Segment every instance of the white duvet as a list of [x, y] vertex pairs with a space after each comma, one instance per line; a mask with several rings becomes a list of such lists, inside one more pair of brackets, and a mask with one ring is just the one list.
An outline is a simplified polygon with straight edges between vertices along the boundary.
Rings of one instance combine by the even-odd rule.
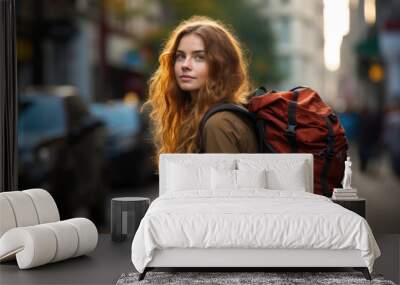
[[259, 189], [249, 189], [237, 191], [227, 192], [184, 191], [167, 193], [154, 200], [141, 222], [132, 244], [132, 261], [137, 271], [142, 272], [148, 263], [152, 260], [154, 249], [175, 248], [266, 248], [339, 249], [359, 249], [367, 267], [371, 273], [374, 261], [381, 254], [369, 226], [364, 218], [334, 203], [325, 197], [305, 192], [293, 191], [282, 191]]

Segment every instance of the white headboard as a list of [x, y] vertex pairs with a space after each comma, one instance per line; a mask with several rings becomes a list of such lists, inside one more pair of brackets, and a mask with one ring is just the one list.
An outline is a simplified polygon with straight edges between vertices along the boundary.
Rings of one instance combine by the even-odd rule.
[[313, 193], [313, 154], [277, 154], [261, 153], [247, 154], [249, 153], [231, 154], [222, 153], [214, 154], [207, 153], [203, 154], [197, 154], [193, 153], [187, 154], [178, 154], [174, 153], [172, 154], [161, 154], [159, 162], [159, 196], [166, 192], [167, 168], [168, 162], [181, 161], [184, 159], [187, 159], [192, 161], [197, 160], [202, 163], [206, 163], [212, 165], [216, 162], [222, 160], [230, 160], [234, 161], [239, 158], [244, 159], [266, 160], [267, 162], [272, 164], [277, 161], [284, 161], [303, 160], [305, 163], [307, 171], [307, 187], [306, 191], [312, 193]]

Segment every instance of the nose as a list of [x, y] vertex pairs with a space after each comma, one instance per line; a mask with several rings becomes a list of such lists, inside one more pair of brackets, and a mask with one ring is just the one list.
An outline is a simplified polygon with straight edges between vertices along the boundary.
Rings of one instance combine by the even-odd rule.
[[188, 70], [186, 69], [191, 69], [192, 64], [191, 59], [190, 57], [187, 57], [182, 64], [181, 68], [182, 66], [182, 69]]

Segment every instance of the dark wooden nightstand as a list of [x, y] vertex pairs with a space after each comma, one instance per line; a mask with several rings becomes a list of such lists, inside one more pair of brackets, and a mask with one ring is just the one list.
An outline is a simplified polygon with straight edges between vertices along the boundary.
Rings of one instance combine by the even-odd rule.
[[345, 208], [350, 210], [358, 214], [364, 218], [366, 218], [366, 199], [362, 198], [357, 198], [359, 199], [349, 200], [344, 200], [332, 199], [333, 202], [338, 204]]

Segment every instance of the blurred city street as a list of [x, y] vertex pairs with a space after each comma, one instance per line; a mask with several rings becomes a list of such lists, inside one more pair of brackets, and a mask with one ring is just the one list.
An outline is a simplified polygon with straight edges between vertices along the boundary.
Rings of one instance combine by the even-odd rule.
[[106, 230], [109, 224], [109, 205], [111, 196], [144, 196], [153, 199], [159, 194], [152, 158], [157, 152], [157, 132], [150, 109], [142, 108], [149, 98], [150, 80], [160, 66], [159, 57], [168, 36], [181, 21], [195, 15], [202, 15], [222, 22], [230, 28], [242, 47], [251, 83], [246, 93], [260, 86], [279, 91], [289, 90], [297, 86], [311, 87], [339, 118], [351, 147], [349, 153], [353, 162], [353, 184], [358, 190], [359, 196], [367, 199], [367, 218], [375, 232], [400, 233], [400, 181], [400, 0], [281, 0], [227, 1], [205, 0], [200, 2], [151, 0], [77, 0], [71, 1], [27, 0], [15, 2], [15, 45], [7, 48], [16, 50], [14, 65], [16, 89], [5, 102], [11, 126], [15, 123], [15, 130], [4, 128], [3, 137], [11, 139], [6, 146], [17, 146], [4, 152], [14, 155], [14, 184], [6, 189], [44, 188], [54, 197], [63, 218], [69, 218], [79, 215], [91, 218], [97, 226]]
[[352, 147], [349, 153], [353, 161], [353, 187], [358, 189], [359, 196], [366, 199], [366, 212], [367, 220], [375, 233], [400, 233], [400, 208], [399, 204], [400, 198], [400, 179], [394, 175], [392, 169], [390, 168], [388, 156], [387, 154], [383, 155], [375, 161], [371, 161], [368, 169], [364, 174], [360, 170], [360, 163], [357, 154], [356, 148]]
[[[0, 192], [43, 188], [54, 198], [61, 220], [77, 217], [89, 218], [95, 225], [99, 233], [111, 234], [111, 199], [117, 197], [147, 197], [153, 202], [158, 196], [157, 156], [164, 153], [196, 153], [204, 149], [201, 144], [206, 136], [221, 146], [255, 146], [252, 150], [243, 148], [222, 153], [250, 153], [260, 151], [256, 144], [277, 142], [281, 153], [302, 151], [320, 156], [320, 165], [314, 162], [314, 189], [317, 194], [321, 185], [330, 187], [323, 194], [330, 198], [334, 187], [346, 188], [339, 182], [343, 167], [347, 183], [359, 191], [335, 191], [338, 202], [356, 212], [363, 212], [364, 200], [348, 201], [357, 197], [366, 199], [366, 220], [384, 251], [377, 267], [393, 280], [400, 280], [400, 0], [204, 0], [198, 1], [162, 0], [0, 0], [0, 121], [1, 125]], [[219, 103], [233, 103], [245, 108], [256, 118], [253, 125], [241, 127], [243, 122], [217, 119], [216, 131], [207, 136], [202, 118]], [[264, 118], [269, 103], [255, 112], [251, 95], [270, 96], [270, 91], [285, 95], [285, 105], [276, 105], [278, 112]], [[262, 175], [263, 187], [290, 190], [297, 186], [274, 186], [267, 174]], [[352, 164], [344, 163], [347, 140]], [[279, 130], [272, 132], [274, 121], [279, 121]], [[260, 130], [249, 144], [252, 130]], [[302, 91], [310, 89], [307, 97], [298, 96]], [[288, 182], [292, 180], [285, 171], [281, 171]], [[314, 133], [324, 133], [314, 140]], [[297, 171], [304, 181], [304, 172]]]

